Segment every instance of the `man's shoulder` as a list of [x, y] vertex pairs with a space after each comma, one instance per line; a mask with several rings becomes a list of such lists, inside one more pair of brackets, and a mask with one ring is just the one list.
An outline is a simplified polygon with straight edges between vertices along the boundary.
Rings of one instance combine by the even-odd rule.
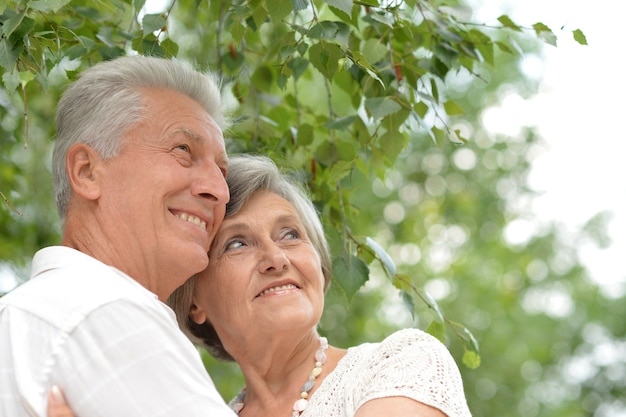
[[[68, 329], [76, 324], [96, 310], [109, 307], [117, 303], [136, 304], [146, 310], [155, 309], [164, 313], [167, 309], [154, 295], [131, 278], [117, 270], [83, 254], [68, 252], [63, 248], [59, 251], [54, 249], [43, 253], [38, 253], [34, 259], [32, 277], [12, 291], [0, 299], [0, 303], [6, 309], [19, 310], [22, 315], [28, 316], [35, 320], [42, 320], [53, 326]], [[60, 258], [49, 255], [59, 255], [60, 252], [68, 257]]]

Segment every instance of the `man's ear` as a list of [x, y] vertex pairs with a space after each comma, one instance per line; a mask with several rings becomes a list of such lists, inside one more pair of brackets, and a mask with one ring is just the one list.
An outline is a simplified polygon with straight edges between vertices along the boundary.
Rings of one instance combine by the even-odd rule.
[[98, 180], [98, 169], [103, 159], [89, 146], [83, 143], [71, 145], [66, 156], [66, 167], [70, 184], [73, 192], [88, 200], [96, 200], [100, 195], [100, 186]]
[[193, 301], [193, 302], [190, 308], [189, 315], [190, 319], [195, 323], [198, 324], [202, 324], [206, 322], [207, 321], [207, 317], [205, 312], [199, 307], [197, 305], [194, 296]]

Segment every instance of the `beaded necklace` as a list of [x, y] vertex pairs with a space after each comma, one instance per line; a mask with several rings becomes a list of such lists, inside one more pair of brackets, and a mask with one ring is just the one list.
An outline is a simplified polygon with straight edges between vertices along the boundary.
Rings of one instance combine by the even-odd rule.
[[[291, 417], [299, 417], [307, 407], [309, 393], [312, 389], [314, 387], [316, 378], [321, 374], [322, 367], [326, 362], [326, 352], [328, 348], [328, 343], [326, 337], [319, 337], [320, 347], [315, 353], [315, 366], [312, 370], [300, 391], [300, 398], [294, 403]], [[244, 408], [245, 388], [231, 401], [231, 408], [238, 414]]]

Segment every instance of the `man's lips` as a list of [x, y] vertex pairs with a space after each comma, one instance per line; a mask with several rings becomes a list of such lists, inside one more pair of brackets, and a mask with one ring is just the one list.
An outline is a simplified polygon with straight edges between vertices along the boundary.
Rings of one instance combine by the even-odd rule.
[[189, 222], [201, 228], [206, 231], [207, 229], [207, 222], [203, 220], [196, 216], [183, 212], [179, 212], [174, 215], [182, 220]]

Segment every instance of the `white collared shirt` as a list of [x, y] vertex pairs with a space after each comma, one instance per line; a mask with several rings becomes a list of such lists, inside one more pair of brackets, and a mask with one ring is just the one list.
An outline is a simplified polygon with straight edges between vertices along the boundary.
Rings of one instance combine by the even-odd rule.
[[42, 249], [33, 257], [31, 279], [0, 299], [0, 417], [45, 416], [47, 396], [53, 384], [61, 386], [76, 416], [146, 417], [167, 416], [194, 416], [233, 417], [234, 413], [225, 404], [204, 368], [197, 350], [178, 328], [173, 311], [153, 294], [124, 273], [74, 249], [59, 246]]

